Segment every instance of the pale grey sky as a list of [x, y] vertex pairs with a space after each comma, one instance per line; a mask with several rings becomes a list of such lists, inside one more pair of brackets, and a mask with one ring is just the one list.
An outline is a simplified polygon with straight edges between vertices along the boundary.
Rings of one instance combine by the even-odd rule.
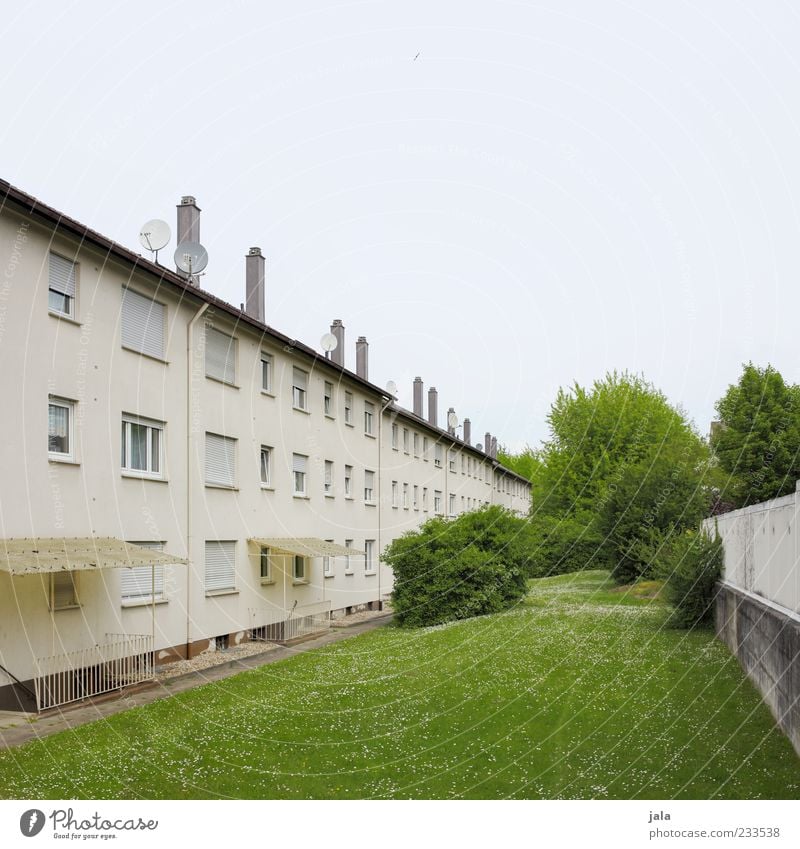
[[31, 2], [8, 8], [2, 27], [4, 118], [0, 131], [2, 177], [127, 246], [138, 248], [138, 226], [154, 216], [173, 224], [180, 195], [194, 194], [203, 210], [201, 237], [211, 256], [203, 287], [236, 304], [243, 300], [245, 250], [259, 244], [267, 256], [267, 320], [271, 325], [316, 347], [333, 317], [345, 320], [351, 368], [356, 335], [369, 337], [371, 380], [398, 382], [401, 402], [409, 406], [413, 375], [439, 387], [441, 410], [451, 406], [514, 448], [546, 436], [545, 415], [559, 385], [590, 382], [612, 368], [643, 372], [706, 431], [715, 400], [738, 375], [742, 361], [771, 362], [791, 380], [800, 380], [797, 340], [800, 167], [800, 13], [787, 2], [417, 2], [308, 2], [304, 0], [104, 3]]

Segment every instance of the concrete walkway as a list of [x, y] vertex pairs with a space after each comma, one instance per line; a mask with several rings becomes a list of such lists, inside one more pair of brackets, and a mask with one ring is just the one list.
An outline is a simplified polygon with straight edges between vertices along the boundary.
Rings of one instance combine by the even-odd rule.
[[146, 705], [202, 685], [225, 679], [241, 672], [269, 664], [368, 632], [391, 621], [392, 613], [359, 623], [333, 629], [320, 636], [296, 645], [273, 648], [264, 653], [225, 663], [198, 672], [194, 672], [131, 692], [116, 695], [39, 715], [35, 714], [4, 712], [0, 715], [0, 749], [7, 749], [111, 716], [137, 706]]

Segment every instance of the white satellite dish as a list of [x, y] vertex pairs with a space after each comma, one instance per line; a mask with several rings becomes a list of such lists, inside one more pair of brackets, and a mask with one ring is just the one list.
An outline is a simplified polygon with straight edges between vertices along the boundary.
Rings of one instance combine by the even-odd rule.
[[480, 443], [475, 446], [478, 451], [483, 451], [483, 447]]
[[459, 420], [457, 415], [452, 411], [448, 416], [448, 426], [453, 429], [457, 428], [459, 424]]
[[338, 347], [338, 341], [337, 337], [330, 333], [326, 333], [321, 337], [320, 344], [323, 351], [328, 355]]
[[206, 268], [208, 261], [208, 254], [205, 248], [197, 242], [185, 242], [177, 246], [174, 255], [174, 260], [177, 268], [190, 276], [198, 275]]
[[391, 380], [386, 383], [386, 389], [387, 393], [393, 396], [396, 396], [398, 387], [395, 381]]
[[155, 254], [155, 261], [158, 262], [158, 251], [165, 247], [171, 239], [171, 231], [169, 226], [165, 221], [158, 219], [152, 219], [141, 226], [139, 233], [139, 240], [143, 247]]

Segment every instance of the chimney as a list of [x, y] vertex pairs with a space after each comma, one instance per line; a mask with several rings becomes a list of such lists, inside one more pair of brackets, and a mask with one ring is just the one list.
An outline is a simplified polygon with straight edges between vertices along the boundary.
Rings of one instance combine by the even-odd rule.
[[357, 375], [365, 380], [368, 380], [368, 343], [366, 337], [362, 336], [357, 338], [356, 349], [356, 371]]
[[497, 438], [493, 436], [491, 439], [491, 454], [492, 458], [497, 459]]
[[184, 196], [177, 208], [177, 244], [179, 245], [185, 242], [200, 242], [200, 209], [196, 203], [196, 199], [192, 196]]
[[430, 387], [428, 391], [428, 422], [438, 428], [438, 394], [435, 387]]
[[471, 444], [471, 422], [469, 418], [465, 418], [463, 424], [463, 438], [465, 443]]
[[490, 432], [486, 432], [484, 440], [484, 452], [487, 456], [491, 456], [491, 436]]
[[455, 436], [455, 428], [450, 425], [450, 415], [455, 413], [454, 407], [450, 407], [448, 410], [447, 418], [446, 422], [447, 426], [447, 431], [451, 436]]
[[418, 417], [423, 418], [423, 382], [420, 376], [414, 378], [413, 387], [413, 413]]
[[246, 297], [245, 310], [246, 314], [262, 323], [265, 321], [265, 301], [264, 297], [265, 273], [265, 259], [262, 254], [260, 247], [251, 247], [246, 257]]
[[345, 361], [345, 328], [341, 319], [335, 319], [330, 328], [331, 333], [337, 340], [337, 347], [331, 353], [331, 360], [338, 365], [344, 367]]

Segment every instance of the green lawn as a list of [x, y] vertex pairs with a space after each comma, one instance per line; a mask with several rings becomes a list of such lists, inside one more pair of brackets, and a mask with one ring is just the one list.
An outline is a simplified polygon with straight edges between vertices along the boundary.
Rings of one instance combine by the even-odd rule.
[[0, 796], [31, 798], [243, 798], [486, 797], [540, 798], [797, 798], [800, 793], [800, 762], [728, 651], [708, 633], [687, 633], [664, 629], [665, 608], [656, 600], [613, 591], [605, 573], [593, 572], [536, 581], [523, 605], [508, 613], [414, 632], [387, 627], [68, 732], [0, 754]]

